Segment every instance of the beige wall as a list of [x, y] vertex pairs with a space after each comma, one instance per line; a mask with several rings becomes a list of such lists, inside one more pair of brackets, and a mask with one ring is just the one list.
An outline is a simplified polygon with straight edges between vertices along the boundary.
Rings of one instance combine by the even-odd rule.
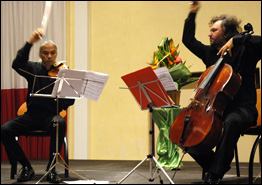
[[[188, 66], [193, 64], [191, 71], [195, 72], [204, 70], [205, 68], [201, 61], [185, 48], [181, 41], [184, 22], [188, 14], [188, 1], [175, 1], [171, 2], [157, 1], [116, 1], [118, 2], [108, 1], [104, 2], [98, 1], [89, 1], [89, 52], [89, 70], [105, 73], [111, 75], [98, 102], [89, 101], [89, 128], [88, 159], [115, 160], [140, 160], [145, 158], [148, 153], [149, 143], [148, 134], [149, 116], [148, 111], [141, 111], [131, 94], [128, 90], [119, 89], [119, 87], [127, 87], [121, 79], [121, 76], [148, 66], [146, 63], [151, 61], [153, 54], [162, 37], [172, 37], [175, 43], [180, 45], [179, 49], [181, 58], [187, 61]], [[220, 1], [204, 1], [196, 20], [197, 24], [196, 37], [205, 44], [209, 43], [207, 35], [209, 30], [208, 22], [212, 16], [224, 13], [233, 14], [242, 19], [242, 23], [251, 22], [254, 28], [255, 34], [261, 35], [261, 1], [230, 1], [226, 2]], [[249, 152], [254, 138], [246, 136], [240, 139], [239, 149], [240, 161], [248, 161]], [[188, 102], [188, 96], [193, 93], [193, 87], [185, 87], [182, 91], [181, 106], [187, 106]], [[184, 160], [192, 160], [188, 155]]]

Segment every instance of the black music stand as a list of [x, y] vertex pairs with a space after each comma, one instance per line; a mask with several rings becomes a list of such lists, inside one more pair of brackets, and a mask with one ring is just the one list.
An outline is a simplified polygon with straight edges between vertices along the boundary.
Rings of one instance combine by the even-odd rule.
[[[149, 109], [150, 115], [152, 117], [153, 108], [167, 106], [171, 106], [172, 102], [169, 98], [162, 84], [153, 71], [150, 67], [149, 67], [122, 77], [125, 82], [139, 104], [142, 110]], [[160, 183], [164, 183], [160, 176], [159, 170], [160, 169], [170, 182], [171, 184], [175, 184], [168, 175], [154, 156], [154, 123], [155, 122], [151, 121], [150, 126], [149, 138], [150, 142], [150, 151], [149, 155], [136, 166], [121, 180], [117, 183], [120, 184], [135, 171], [143, 163], [148, 159], [150, 160], [150, 177], [146, 177], [138, 172], [137, 173], [147, 179], [151, 182], [155, 180], [158, 176], [160, 179]], [[154, 166], [154, 171], [153, 169]]]
[[[57, 77], [35, 75], [26, 71], [22, 69], [18, 69], [24, 72], [33, 76], [34, 76], [34, 83], [35, 83], [37, 77], [41, 78], [45, 78], [56, 79], [52, 83], [40, 89], [34, 93], [34, 84], [33, 85], [32, 92], [30, 96], [34, 97], [55, 98], [57, 103], [57, 118], [59, 114], [59, 98], [74, 99], [80, 99], [83, 97], [88, 97], [86, 93], [88, 85], [88, 81], [92, 81], [92, 83], [97, 83], [100, 88], [98, 94], [99, 96], [94, 98], [94, 101], [98, 99], [109, 76], [107, 75], [103, 82], [99, 81], [95, 81], [89, 77], [88, 78], [87, 71], [81, 71], [65, 69], [60, 70]], [[57, 119], [54, 125], [56, 128], [56, 152], [53, 159], [48, 171], [44, 175], [41, 179], [35, 183], [37, 184], [42, 181], [44, 177], [46, 177], [57, 164], [70, 171], [81, 178], [90, 181], [77, 173], [70, 168], [58, 151], [58, 138], [59, 124]], [[55, 83], [52, 94], [40, 94], [38, 93], [47, 88]], [[59, 162], [59, 157], [63, 161], [64, 165]], [[92, 74], [95, 72], [91, 72]], [[102, 83], [102, 88], [101, 86]]]

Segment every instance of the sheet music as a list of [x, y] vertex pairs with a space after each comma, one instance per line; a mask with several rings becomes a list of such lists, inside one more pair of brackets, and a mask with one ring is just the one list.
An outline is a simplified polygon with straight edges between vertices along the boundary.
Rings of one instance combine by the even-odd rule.
[[109, 75], [97, 72], [92, 71], [80, 70], [60, 69], [58, 73], [58, 77], [64, 77], [64, 80], [60, 94], [57, 94], [60, 82], [60, 80], [56, 82], [54, 87], [53, 90], [52, 95], [62, 97], [67, 97], [82, 98], [83, 96], [94, 101], [98, 101], [99, 98], [109, 77]]
[[109, 77], [109, 75], [97, 72], [91, 71], [87, 71], [86, 75], [86, 79], [88, 79], [87, 85], [85, 90], [84, 91], [84, 95], [85, 97], [94, 101], [98, 101], [99, 98]]
[[169, 72], [167, 68], [165, 67], [161, 67], [163, 68], [160, 68], [153, 70], [157, 76], [160, 80], [166, 91], [170, 91], [177, 90], [177, 89]]

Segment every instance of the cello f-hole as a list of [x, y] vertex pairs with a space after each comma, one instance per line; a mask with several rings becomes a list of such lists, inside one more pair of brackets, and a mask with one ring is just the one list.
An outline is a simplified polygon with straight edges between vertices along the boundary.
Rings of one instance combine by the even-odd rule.
[[186, 115], [184, 121], [184, 127], [182, 133], [182, 137], [181, 135], [180, 142], [182, 143], [184, 138], [184, 134], [189, 122], [191, 118], [191, 116], [190, 115]]
[[205, 113], [208, 113], [209, 112], [211, 107], [210, 104], [210, 98], [206, 98], [206, 103], [207, 101], [205, 109]]

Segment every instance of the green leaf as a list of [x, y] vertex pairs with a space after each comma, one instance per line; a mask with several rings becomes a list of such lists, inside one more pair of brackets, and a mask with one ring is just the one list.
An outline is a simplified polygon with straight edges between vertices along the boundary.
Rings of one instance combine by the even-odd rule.
[[158, 44], [158, 48], [161, 52], [162, 51], [165, 49], [165, 45], [168, 40], [168, 38], [167, 37], [163, 37], [159, 45]]
[[[168, 61], [167, 57], [172, 61], [174, 61], [174, 59], [171, 53], [170, 43], [174, 41], [173, 40], [172, 38], [168, 39], [168, 37], [163, 37], [161, 41], [158, 46], [158, 51], [155, 51], [153, 56], [153, 60], [151, 63], [154, 67], [155, 63], [155, 57], [158, 61], [157, 66], [157, 68], [163, 67], [167, 67], [174, 82], [179, 91], [181, 87], [188, 84], [198, 80], [198, 78], [191, 78], [192, 75], [190, 71], [189, 72], [189, 67], [186, 67], [185, 65], [186, 61], [182, 62], [184, 63], [174, 64], [172, 67]], [[181, 51], [176, 50], [174, 54], [175, 56], [179, 56], [180, 52]], [[179, 44], [178, 43], [176, 47], [178, 48]], [[172, 45], [173, 47], [173, 42]]]
[[178, 63], [180, 64], [174, 65], [171, 69], [170, 67], [169, 71], [174, 81], [178, 81], [178, 80], [182, 81], [179, 83], [185, 82], [190, 78], [192, 74], [191, 73], [183, 63]]
[[165, 55], [161, 52], [159, 51], [155, 51], [157, 52], [154, 52], [154, 55], [158, 58], [159, 62], [164, 56]]

